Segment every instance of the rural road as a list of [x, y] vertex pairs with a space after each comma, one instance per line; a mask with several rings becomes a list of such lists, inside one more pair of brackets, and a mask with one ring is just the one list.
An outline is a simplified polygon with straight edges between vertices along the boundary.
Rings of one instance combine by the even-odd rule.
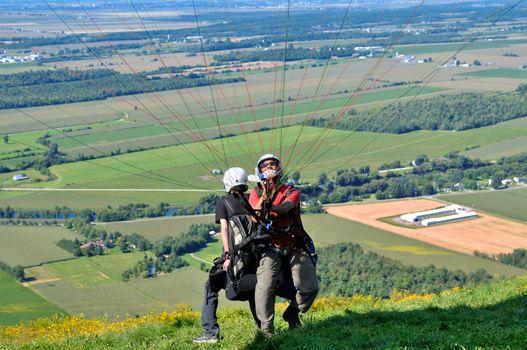
[[196, 260], [197, 260], [204, 263], [208, 265], [214, 265], [211, 262], [198, 257], [193, 253], [191, 253], [190, 256]]

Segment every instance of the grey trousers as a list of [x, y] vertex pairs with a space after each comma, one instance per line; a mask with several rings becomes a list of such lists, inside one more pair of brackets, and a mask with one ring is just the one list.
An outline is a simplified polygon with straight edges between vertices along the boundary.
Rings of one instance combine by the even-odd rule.
[[308, 254], [304, 251], [298, 248], [294, 248], [290, 250], [289, 254], [283, 257], [271, 247], [266, 250], [262, 255], [257, 270], [257, 281], [255, 293], [256, 314], [261, 322], [261, 329], [274, 332], [274, 321], [275, 295], [276, 286], [281, 273], [281, 269], [290, 269], [294, 285], [296, 289], [296, 296], [291, 300], [290, 305], [304, 312], [308, 311], [315, 299], [318, 292], [318, 282], [316, 274], [316, 269]]

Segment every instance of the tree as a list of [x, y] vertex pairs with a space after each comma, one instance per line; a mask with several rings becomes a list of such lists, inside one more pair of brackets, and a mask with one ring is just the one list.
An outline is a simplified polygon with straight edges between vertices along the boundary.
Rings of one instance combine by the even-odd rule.
[[474, 60], [473, 63], [474, 66], [481, 66], [481, 62], [478, 60]]
[[3, 142], [6, 144], [10, 143], [9, 142], [9, 136], [10, 135], [6, 134], [1, 138], [3, 138]]
[[15, 279], [16, 279], [20, 282], [24, 281], [25, 277], [24, 268], [20, 265], [16, 265], [12, 270], [12, 274]]
[[318, 177], [317, 181], [319, 185], [324, 185], [327, 181], [327, 174], [323, 172], [324, 173], [321, 173]]

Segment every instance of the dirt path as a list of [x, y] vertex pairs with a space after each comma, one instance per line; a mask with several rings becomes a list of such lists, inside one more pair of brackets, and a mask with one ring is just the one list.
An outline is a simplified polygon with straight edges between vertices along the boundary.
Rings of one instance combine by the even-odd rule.
[[330, 214], [369, 225], [387, 231], [467, 254], [472, 254], [475, 250], [491, 254], [508, 253], [517, 248], [527, 248], [527, 225], [481, 213], [477, 219], [451, 223], [436, 226], [413, 229], [393, 225], [377, 220], [381, 218], [436, 208], [445, 205], [440, 202], [426, 199], [407, 200], [355, 205], [335, 206], [325, 208]]

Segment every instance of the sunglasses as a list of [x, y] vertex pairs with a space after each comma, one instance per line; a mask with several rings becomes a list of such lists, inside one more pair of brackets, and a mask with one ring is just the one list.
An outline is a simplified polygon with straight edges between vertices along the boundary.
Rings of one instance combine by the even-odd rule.
[[266, 168], [274, 166], [278, 166], [278, 163], [275, 161], [266, 161], [268, 162], [264, 162], [260, 164], [260, 168]]

